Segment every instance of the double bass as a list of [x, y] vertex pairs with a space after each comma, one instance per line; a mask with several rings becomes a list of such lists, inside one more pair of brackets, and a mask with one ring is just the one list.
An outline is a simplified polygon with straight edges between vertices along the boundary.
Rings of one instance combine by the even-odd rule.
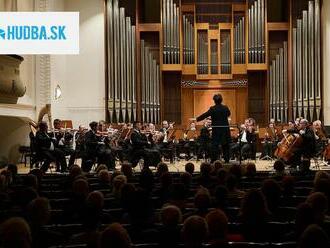
[[295, 151], [300, 148], [303, 143], [303, 141], [302, 136], [298, 134], [293, 133], [291, 134], [284, 134], [284, 137], [278, 145], [278, 146], [275, 151], [274, 154], [277, 158], [281, 159], [286, 162], [288, 162], [293, 158], [294, 154]]

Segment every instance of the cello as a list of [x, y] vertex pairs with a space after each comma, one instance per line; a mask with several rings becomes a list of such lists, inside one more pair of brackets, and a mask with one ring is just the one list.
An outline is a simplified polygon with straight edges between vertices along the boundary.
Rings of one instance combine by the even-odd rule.
[[274, 154], [277, 158], [281, 159], [286, 162], [288, 162], [293, 158], [294, 154], [295, 151], [299, 148], [300, 148], [303, 142], [302, 136], [298, 134], [293, 133], [291, 134], [284, 134], [284, 137], [279, 144], [274, 153]]

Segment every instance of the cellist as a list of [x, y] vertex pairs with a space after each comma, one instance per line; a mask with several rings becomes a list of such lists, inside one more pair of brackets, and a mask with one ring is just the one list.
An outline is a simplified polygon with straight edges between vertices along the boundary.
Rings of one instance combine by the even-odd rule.
[[301, 158], [308, 159], [312, 158], [315, 154], [315, 135], [313, 130], [309, 125], [307, 119], [301, 119], [300, 118], [299, 123], [297, 128], [289, 129], [284, 132], [288, 133], [292, 133], [298, 135], [300, 135], [302, 139], [302, 143], [301, 144], [294, 152], [294, 156], [292, 160], [292, 164], [295, 165], [300, 165], [301, 163]]

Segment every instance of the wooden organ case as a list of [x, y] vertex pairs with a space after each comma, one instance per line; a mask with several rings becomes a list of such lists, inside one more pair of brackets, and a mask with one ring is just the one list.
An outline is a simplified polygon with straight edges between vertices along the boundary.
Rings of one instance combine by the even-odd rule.
[[298, 116], [303, 116], [311, 120], [322, 119], [322, 109], [320, 69], [321, 69], [320, 14], [321, 0], [137, 0], [105, 0], [106, 60], [106, 110], [108, 120], [112, 122], [130, 122], [137, 119], [147, 122], [159, 123], [164, 119], [187, 125], [189, 118], [199, 115], [211, 105], [213, 93], [221, 93], [232, 112], [231, 120], [233, 124], [242, 122], [249, 116], [254, 117], [259, 124], [266, 124], [271, 117], [283, 123]]

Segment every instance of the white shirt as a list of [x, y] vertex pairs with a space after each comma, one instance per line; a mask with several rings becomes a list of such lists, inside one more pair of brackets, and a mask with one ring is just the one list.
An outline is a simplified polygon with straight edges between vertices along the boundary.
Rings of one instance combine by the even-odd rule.
[[246, 132], [247, 131], [243, 131], [242, 137], [241, 138], [241, 142], [243, 142], [247, 143]]

